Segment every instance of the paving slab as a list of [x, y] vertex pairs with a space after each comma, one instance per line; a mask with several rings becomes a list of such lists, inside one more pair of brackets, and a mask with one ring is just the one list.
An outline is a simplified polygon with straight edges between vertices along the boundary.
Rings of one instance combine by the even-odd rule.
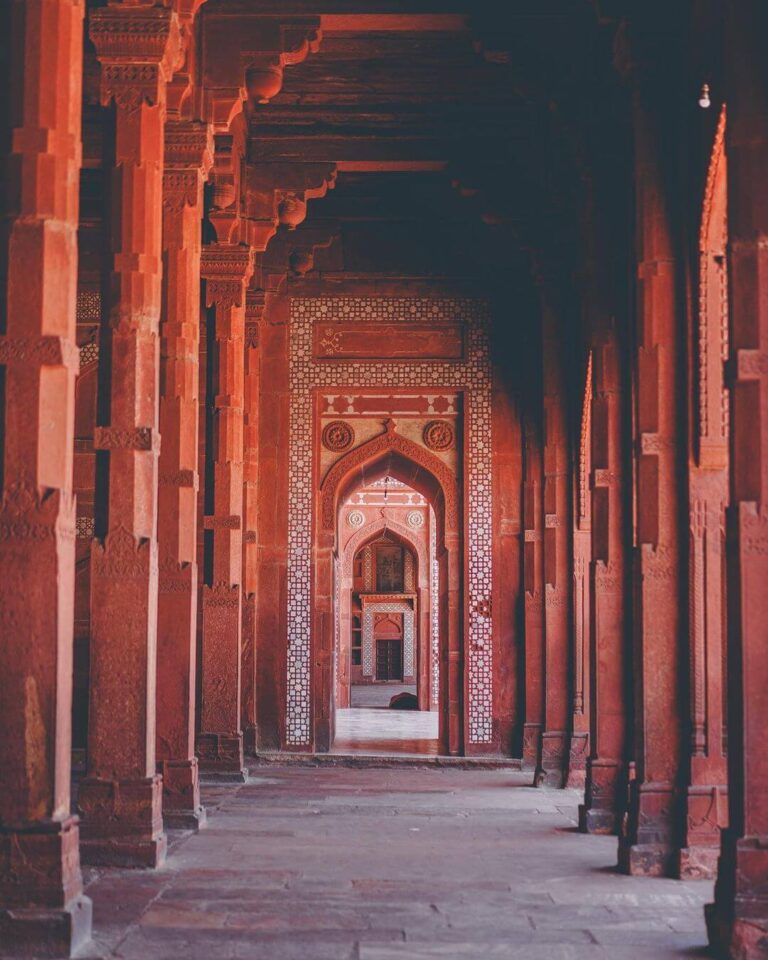
[[588, 960], [687, 960], [707, 956], [703, 906], [712, 896], [712, 884], [626, 877], [616, 873], [616, 839], [580, 835], [574, 828], [580, 795], [575, 791], [531, 788], [526, 774], [504, 769], [272, 765], [242, 785], [207, 785], [202, 792], [210, 813], [209, 828], [199, 833], [174, 832], [167, 864], [159, 871], [89, 870], [86, 889], [94, 902], [94, 944], [88, 956], [137, 960], [451, 960]]

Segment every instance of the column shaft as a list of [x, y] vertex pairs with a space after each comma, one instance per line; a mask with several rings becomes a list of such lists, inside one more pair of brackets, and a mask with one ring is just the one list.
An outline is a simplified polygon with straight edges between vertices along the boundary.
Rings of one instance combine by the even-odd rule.
[[543, 550], [542, 450], [540, 432], [529, 416], [524, 423], [524, 488], [523, 497], [524, 519], [523, 576], [525, 593], [524, 602], [525, 668], [525, 716], [523, 734], [523, 763], [525, 768], [538, 771], [541, 761], [541, 739], [544, 715], [544, 623], [543, 600]]
[[7, 103], [3, 116], [16, 126], [2, 131], [0, 222], [0, 563], [0, 675], [3, 688], [0, 707], [0, 955], [69, 956], [90, 939], [91, 903], [82, 893], [78, 819], [70, 813], [70, 783], [75, 514], [73, 490], [74, 385], [78, 367], [75, 327], [79, 169], [81, 156], [82, 0], [62, 0], [54, 5], [40, 0], [14, 0], [0, 11], [0, 74]]
[[210, 409], [210, 429], [207, 439], [208, 485], [206, 491], [205, 546], [209, 576], [203, 588], [201, 731], [196, 744], [202, 770], [221, 778], [243, 781], [246, 775], [243, 765], [243, 739], [241, 720], [242, 546], [243, 518], [243, 442], [245, 287], [253, 269], [251, 248], [238, 244], [212, 243], [203, 248], [202, 274], [206, 281], [206, 304], [212, 309], [213, 339], [209, 334], [208, 351], [214, 350], [208, 364], [212, 372], [207, 402]]
[[536, 782], [562, 788], [568, 758], [570, 717], [568, 668], [571, 633], [570, 504], [568, 436], [565, 407], [566, 398], [562, 357], [562, 331], [548, 293], [544, 290], [542, 300], [544, 431], [543, 458], [544, 480], [544, 529], [543, 534], [544, 582], [545, 678], [544, 723], [541, 766]]
[[580, 809], [580, 826], [585, 833], [616, 833], [626, 804], [627, 698], [628, 629], [626, 593], [627, 567], [626, 557], [625, 468], [622, 359], [617, 331], [609, 328], [598, 335], [594, 350], [594, 392], [592, 405], [591, 458], [592, 544], [589, 576], [592, 608], [591, 626], [593, 642], [592, 710], [593, 715], [591, 751], [588, 763], [584, 805]]
[[93, 445], [102, 452], [101, 467], [108, 467], [107, 501], [97, 505], [96, 534], [91, 553], [91, 626], [89, 724], [87, 775], [80, 788], [79, 805], [83, 818], [83, 847], [89, 862], [133, 866], [155, 866], [163, 862], [166, 844], [161, 811], [162, 782], [156, 771], [155, 712], [158, 566], [157, 547], [159, 340], [162, 264], [162, 209], [166, 83], [178, 52], [179, 34], [176, 16], [168, 9], [110, 5], [93, 11], [89, 29], [102, 65], [102, 101], [115, 104], [115, 132], [111, 230], [112, 258], [108, 311], [104, 321], [99, 369], [109, 401], [108, 421], [97, 424]]
[[714, 905], [709, 908], [709, 937], [721, 956], [742, 960], [765, 957], [768, 934], [768, 756], [765, 749], [765, 734], [768, 727], [768, 658], [766, 654], [766, 626], [768, 618], [768, 364], [768, 193], [763, 172], [768, 161], [768, 90], [766, 86], [763, 41], [768, 23], [766, 7], [757, 0], [749, 0], [726, 8], [726, 66], [729, 250], [731, 328], [729, 370], [731, 405], [731, 437], [730, 462], [731, 504], [727, 510], [728, 564], [729, 721], [728, 726], [729, 826], [723, 833]]
[[164, 263], [161, 338], [160, 428], [163, 439], [159, 460], [158, 522], [159, 585], [158, 602], [157, 751], [158, 771], [163, 777], [163, 817], [169, 825], [197, 828], [205, 821], [205, 812], [200, 803], [198, 765], [195, 750], [196, 650], [198, 573], [196, 553], [198, 472], [200, 273], [203, 180], [212, 163], [212, 135], [206, 124], [170, 121], [166, 122], [165, 167], [163, 186], [163, 251]]
[[683, 382], [680, 366], [681, 317], [671, 224], [670, 193], [662, 160], [670, 146], [662, 131], [662, 118], [670, 113], [665, 86], [655, 76], [653, 84], [640, 77], [634, 96], [636, 201], [638, 276], [635, 422], [637, 431], [636, 504], [634, 591], [636, 598], [634, 646], [636, 779], [631, 784], [629, 813], [619, 847], [619, 866], [626, 872], [644, 875], [667, 875], [672, 872], [680, 839], [680, 809], [679, 778], [682, 758], [681, 633], [685, 603], [684, 555], [680, 537], [681, 459], [684, 425]]
[[258, 556], [257, 530], [258, 510], [259, 386], [259, 328], [263, 303], [259, 300], [246, 304], [245, 349], [244, 447], [243, 454], [244, 468], [243, 511], [243, 588], [241, 708], [245, 751], [252, 754], [256, 752], [257, 741], [256, 688], [256, 604]]

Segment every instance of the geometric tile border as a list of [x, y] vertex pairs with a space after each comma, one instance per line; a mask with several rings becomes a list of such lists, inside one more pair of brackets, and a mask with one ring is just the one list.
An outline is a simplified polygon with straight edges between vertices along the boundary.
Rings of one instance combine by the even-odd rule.
[[[467, 596], [469, 630], [465, 640], [468, 698], [468, 741], [476, 744], [492, 740], [492, 625], [490, 604], [492, 579], [491, 396], [487, 304], [476, 299], [315, 297], [291, 299], [290, 312], [289, 398], [289, 488], [287, 600], [288, 623], [286, 737], [289, 746], [309, 746], [311, 738], [311, 583], [313, 476], [313, 389], [419, 388], [453, 388], [465, 392], [464, 439], [466, 451], [465, 503], [468, 559]], [[316, 321], [349, 320], [416, 323], [438, 320], [461, 321], [467, 328], [467, 352], [465, 361], [386, 361], [372, 362], [313, 360], [313, 334]]]
[[363, 676], [374, 677], [374, 615], [380, 613], [403, 613], [404, 617], [403, 670], [403, 677], [413, 675], [414, 651], [414, 610], [411, 604], [405, 601], [364, 604], [362, 631], [362, 670]]

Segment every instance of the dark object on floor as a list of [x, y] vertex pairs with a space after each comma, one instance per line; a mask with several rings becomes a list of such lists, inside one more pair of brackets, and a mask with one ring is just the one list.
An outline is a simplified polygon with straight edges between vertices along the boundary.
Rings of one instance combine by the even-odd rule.
[[417, 697], [413, 694], [408, 692], [403, 692], [394, 696], [390, 699], [389, 708], [399, 710], [419, 710]]

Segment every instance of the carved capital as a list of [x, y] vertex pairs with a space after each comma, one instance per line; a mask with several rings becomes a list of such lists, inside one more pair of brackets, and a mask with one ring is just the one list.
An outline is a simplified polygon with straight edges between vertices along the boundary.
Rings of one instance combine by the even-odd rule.
[[104, 106], [113, 100], [123, 109], [132, 111], [144, 104], [155, 105], [164, 102], [165, 87], [179, 61], [181, 53], [181, 37], [177, 15], [168, 8], [120, 5], [103, 7], [93, 10], [90, 16], [90, 36], [96, 48], [98, 58], [102, 66], [101, 83], [101, 99]]
[[7, 337], [0, 337], [0, 363], [6, 364], [17, 362], [40, 365], [65, 366], [71, 369], [76, 375], [79, 371], [80, 352], [75, 343], [65, 338], [53, 336], [33, 337]]
[[94, 448], [98, 450], [126, 450], [159, 452], [160, 444], [160, 436], [158, 432], [150, 427], [143, 427], [123, 428], [108, 426], [97, 426], [94, 431]]
[[206, 178], [213, 166], [213, 157], [214, 149], [212, 127], [207, 123], [170, 120], [165, 124], [165, 152], [164, 159], [166, 170], [179, 168], [197, 171]]
[[207, 245], [203, 248], [201, 260], [201, 277], [206, 280], [206, 301], [208, 306], [242, 306], [245, 298], [245, 286], [253, 273], [253, 255], [250, 247], [244, 245], [215, 243]]
[[193, 170], [166, 169], [163, 175], [163, 206], [166, 210], [178, 212], [186, 206], [193, 207], [200, 201], [201, 176], [199, 171]]

